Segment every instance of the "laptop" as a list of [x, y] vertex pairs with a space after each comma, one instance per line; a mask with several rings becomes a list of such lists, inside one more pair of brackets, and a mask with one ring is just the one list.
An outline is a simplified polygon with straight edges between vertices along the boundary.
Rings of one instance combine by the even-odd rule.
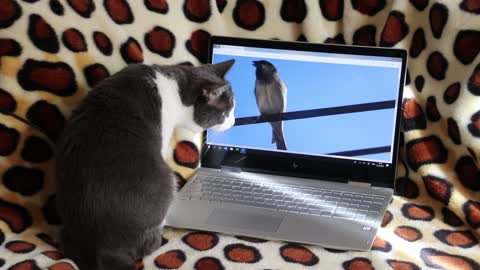
[[[367, 251], [371, 249], [375, 236], [394, 191], [399, 136], [401, 104], [406, 65], [406, 51], [401, 49], [319, 44], [222, 37], [211, 37], [209, 48], [209, 63], [216, 63], [235, 58], [235, 64], [226, 76], [235, 94], [235, 126], [223, 132], [205, 131], [201, 156], [201, 166], [179, 192], [166, 218], [166, 226], [220, 232], [229, 234], [318, 245], [334, 249]], [[280, 106], [271, 104], [284, 101]], [[281, 111], [272, 111], [279, 106]]]

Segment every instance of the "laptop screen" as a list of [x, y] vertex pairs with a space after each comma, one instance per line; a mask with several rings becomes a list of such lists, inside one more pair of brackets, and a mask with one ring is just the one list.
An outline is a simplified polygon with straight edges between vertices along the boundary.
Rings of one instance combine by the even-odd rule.
[[214, 151], [216, 156], [225, 157], [229, 152], [238, 153], [237, 158], [251, 154], [268, 156], [274, 160], [276, 156], [320, 161], [374, 168], [387, 168], [395, 166], [398, 129], [398, 115], [403, 79], [403, 66], [402, 57], [395, 55], [370, 55], [363, 53], [337, 51], [311, 50], [303, 50], [299, 48], [276, 48], [274, 41], [270, 46], [248, 44], [226, 44], [214, 42], [211, 46], [210, 63], [217, 63], [235, 58], [235, 64], [226, 76], [231, 85], [235, 95], [235, 124], [231, 129], [221, 132], [207, 131], [205, 151]]

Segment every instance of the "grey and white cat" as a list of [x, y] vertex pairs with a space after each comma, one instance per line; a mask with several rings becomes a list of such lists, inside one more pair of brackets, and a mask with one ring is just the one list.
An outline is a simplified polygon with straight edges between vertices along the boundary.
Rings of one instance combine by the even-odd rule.
[[234, 124], [234, 97], [230, 84], [223, 78], [235, 61], [230, 60], [217, 64], [198, 67], [188, 66], [165, 66], [131, 65], [98, 84], [87, 96], [79, 107], [74, 111], [57, 143], [57, 177], [58, 181], [57, 208], [64, 226], [61, 235], [61, 244], [64, 254], [75, 261], [81, 270], [132, 269], [133, 262], [149, 254], [161, 245], [164, 220], [175, 194], [176, 182], [172, 171], [165, 162], [170, 138], [175, 127], [181, 127], [197, 132], [211, 128], [223, 131]]

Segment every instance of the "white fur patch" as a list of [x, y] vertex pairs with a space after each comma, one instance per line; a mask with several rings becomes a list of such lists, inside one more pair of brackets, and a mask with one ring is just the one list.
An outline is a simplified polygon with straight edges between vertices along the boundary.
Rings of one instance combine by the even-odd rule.
[[232, 109], [227, 117], [222, 124], [212, 127], [213, 130], [218, 131], [223, 131], [230, 128], [234, 125], [235, 121], [234, 111], [235, 109], [235, 101]]
[[159, 92], [161, 99], [162, 112], [161, 116], [162, 126], [162, 147], [161, 151], [164, 158], [166, 158], [169, 144], [174, 128], [179, 127], [185, 128], [195, 133], [200, 133], [203, 129], [193, 120], [194, 110], [193, 106], [187, 106], [183, 105], [179, 92], [179, 88], [176, 81], [156, 71], [155, 83]]

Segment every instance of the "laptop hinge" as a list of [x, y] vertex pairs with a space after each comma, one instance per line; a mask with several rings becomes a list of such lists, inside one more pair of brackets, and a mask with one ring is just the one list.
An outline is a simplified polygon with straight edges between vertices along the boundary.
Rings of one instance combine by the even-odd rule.
[[362, 182], [352, 181], [348, 181], [348, 184], [353, 186], [366, 187], [370, 187], [371, 185], [372, 184]]
[[227, 172], [241, 173], [242, 172], [241, 168], [228, 166], [221, 166], [220, 171]]

